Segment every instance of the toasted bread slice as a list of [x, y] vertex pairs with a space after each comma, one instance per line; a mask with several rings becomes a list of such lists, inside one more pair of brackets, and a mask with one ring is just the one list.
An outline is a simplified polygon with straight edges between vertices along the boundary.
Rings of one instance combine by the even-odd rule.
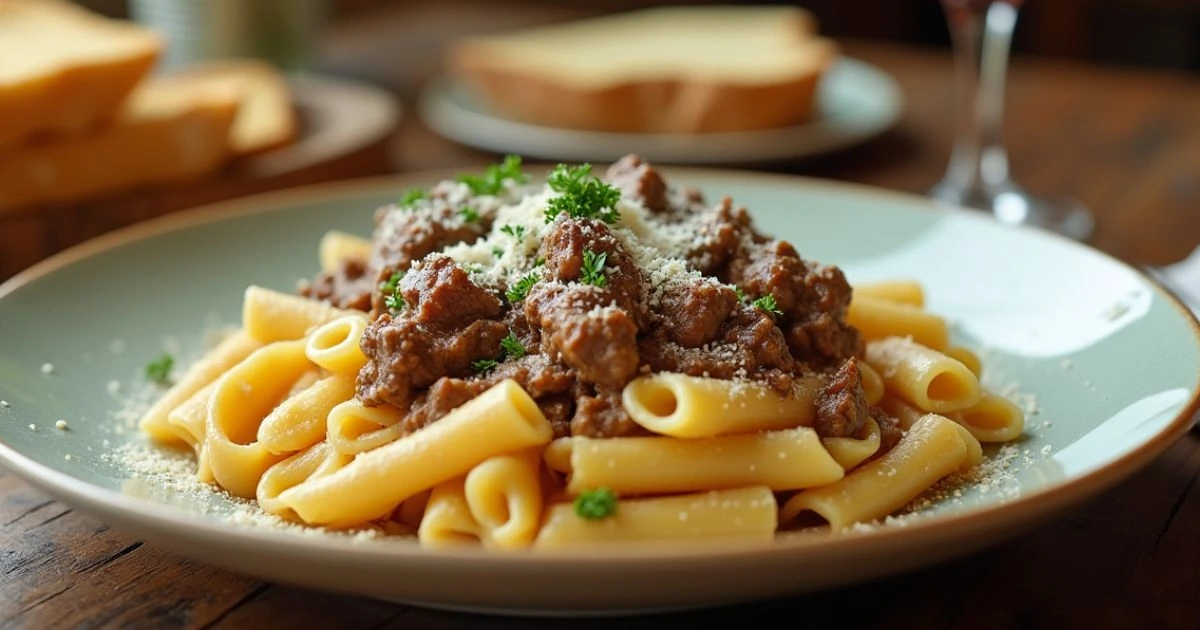
[[250, 59], [229, 59], [201, 63], [173, 72], [160, 80], [169, 83], [199, 85], [229, 86], [239, 92], [243, 98], [229, 138], [231, 153], [235, 156], [246, 156], [286, 144], [296, 137], [299, 127], [288, 84], [280, 71], [265, 61]]
[[195, 178], [211, 172], [223, 164], [229, 156], [228, 140], [241, 97], [230, 85], [186, 85], [150, 79], [135, 89], [114, 122], [76, 135], [41, 139], [0, 154], [0, 212], [38, 204], [75, 202], [140, 185], [159, 184]]
[[794, 7], [740, 6], [692, 6], [651, 9], [457, 41], [447, 52], [448, 71], [499, 114], [551, 126], [625, 132], [694, 133], [762, 129], [798, 123], [811, 117], [817, 81], [838, 55], [834, 42], [817, 36], [815, 22], [807, 11]]
[[162, 40], [151, 31], [130, 22], [105, 18], [62, 0], [2, 0], [0, 4], [0, 151], [33, 135], [79, 131], [115, 114], [122, 102], [155, 63], [162, 49]]

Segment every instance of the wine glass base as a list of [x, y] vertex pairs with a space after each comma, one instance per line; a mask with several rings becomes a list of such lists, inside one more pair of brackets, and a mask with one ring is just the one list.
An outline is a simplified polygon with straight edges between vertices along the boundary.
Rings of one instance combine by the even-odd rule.
[[932, 198], [951, 204], [988, 211], [999, 221], [1007, 224], [1036, 226], [1081, 241], [1086, 241], [1094, 229], [1094, 220], [1090, 211], [1080, 203], [1069, 199], [1051, 199], [1034, 195], [1011, 183], [988, 191], [977, 187], [965, 190], [942, 181], [928, 193]]

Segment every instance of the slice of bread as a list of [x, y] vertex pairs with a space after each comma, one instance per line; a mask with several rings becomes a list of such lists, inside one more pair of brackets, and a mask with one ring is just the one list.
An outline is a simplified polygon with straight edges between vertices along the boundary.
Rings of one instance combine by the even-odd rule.
[[211, 172], [223, 164], [229, 156], [228, 141], [241, 96], [229, 85], [182, 84], [149, 79], [135, 89], [114, 121], [110, 124], [74, 135], [41, 139], [0, 153], [0, 213], [38, 204], [74, 202], [141, 185], [167, 183], [195, 178]]
[[281, 72], [268, 62], [252, 59], [230, 59], [199, 63], [173, 72], [159, 80], [167, 84], [226, 86], [239, 92], [243, 98], [229, 138], [231, 153], [235, 156], [251, 155], [286, 144], [296, 137], [299, 127], [288, 84]]
[[453, 43], [447, 54], [448, 71], [491, 109], [504, 116], [550, 126], [617, 132], [691, 133], [754, 130], [797, 124], [812, 117], [816, 84], [839, 53], [834, 42], [818, 36], [812, 14], [793, 6], [687, 6], [650, 9], [494, 35], [466, 38]]
[[115, 114], [124, 99], [155, 63], [163, 47], [161, 38], [149, 30], [129, 22], [105, 18], [63, 0], [1, 0], [0, 5], [0, 151], [33, 135], [79, 131]]

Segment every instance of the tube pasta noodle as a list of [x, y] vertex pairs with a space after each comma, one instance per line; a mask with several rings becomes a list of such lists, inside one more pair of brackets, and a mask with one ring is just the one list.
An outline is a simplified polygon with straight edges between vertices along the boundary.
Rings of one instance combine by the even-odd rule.
[[[651, 212], [629, 196], [597, 219], [609, 232], [569, 223], [586, 219], [527, 192], [510, 159], [479, 176], [407, 193], [378, 213], [374, 240], [329, 230], [320, 241], [317, 259], [324, 274], [292, 295], [253, 285], [244, 290], [240, 329], [204, 355], [141, 416], [138, 426], [154, 441], [193, 449], [198, 479], [257, 502], [264, 511], [306, 525], [408, 535], [433, 548], [476, 546], [499, 551], [548, 550], [584, 544], [697, 539], [767, 541], [805, 511], [821, 516], [837, 531], [893, 513], [946, 476], [983, 462], [982, 443], [1014, 440], [1025, 430], [1020, 407], [980, 387], [981, 354], [952, 342], [947, 318], [927, 310], [925, 288], [913, 279], [859, 283], [849, 293], [840, 272], [804, 261], [787, 242], [759, 239], [742, 211], [707, 215], [701, 230], [749, 237], [713, 240], [706, 264], [678, 256], [679, 238], [699, 228], [681, 212]], [[547, 180], [592, 185], [591, 174], [564, 166]], [[148, 380], [160, 380], [166, 360], [152, 364]], [[594, 250], [601, 235], [620, 247]], [[641, 184], [653, 184], [653, 170], [640, 169]], [[371, 313], [332, 306], [371, 304]], [[675, 189], [667, 199], [699, 202]], [[792, 382], [785, 395], [767, 383]]]
[[354, 375], [367, 363], [358, 342], [368, 322], [365, 315], [348, 315], [333, 320], [317, 327], [307, 338], [306, 353], [310, 361], [324, 369], [333, 372]]
[[843, 469], [849, 471], [878, 452], [881, 442], [880, 428], [874, 419], [866, 418], [867, 434], [862, 440], [849, 437], [822, 438], [821, 442], [830, 455]]
[[706, 539], [770, 541], [777, 527], [777, 507], [773, 493], [765, 485], [663, 497], [623, 500], [613, 516], [599, 521], [584, 520], [574, 514], [570, 504], [561, 503], [550, 506], [535, 543], [538, 548], [548, 549], [587, 544], [660, 540]]
[[964, 409], [979, 403], [981, 390], [977, 377], [961, 363], [939, 352], [921, 345], [907, 338], [892, 337], [882, 340], [869, 342], [866, 346], [866, 360], [881, 376], [888, 391], [896, 393], [920, 409], [940, 413]]
[[885, 394], [885, 385], [880, 375], [867, 363], [863, 361], [856, 361], [856, 366], [859, 371], [862, 389], [867, 403], [870, 405], [877, 405]]
[[493, 456], [549, 443], [554, 431], [533, 400], [513, 380], [504, 380], [451, 412], [436, 422], [404, 437], [359, 455], [347, 466], [327, 476], [301, 484], [282, 493], [280, 499], [294, 510], [305, 522], [339, 527], [358, 525], [387, 514], [409, 496], [467, 472], [476, 465]]
[[333, 408], [352, 397], [355, 389], [354, 376], [345, 373], [328, 376], [300, 390], [275, 407], [262, 421], [257, 430], [257, 441], [271, 453], [286, 453], [301, 450], [326, 439], [326, 419]]
[[500, 549], [518, 549], [531, 544], [539, 526], [542, 512], [543, 491], [540, 485], [540, 458], [535, 449], [521, 453], [497, 456], [489, 459], [473, 468], [467, 475], [464, 482], [464, 492], [468, 508], [479, 528], [479, 536], [485, 547]]
[[205, 430], [205, 439], [209, 462], [214, 480], [237, 497], [253, 498], [262, 473], [284, 456], [271, 452], [257, 440], [257, 433], [262, 422], [288, 392], [296, 380], [302, 377], [311, 367], [304, 353], [304, 340], [275, 342], [257, 350], [222, 376], [215, 384], [209, 404]]
[[630, 437], [601, 439], [571, 438], [570, 471], [566, 490], [573, 495], [584, 490], [605, 487], [621, 494], [662, 494], [758, 485], [764, 485], [774, 490], [787, 490], [824, 485], [840, 479], [844, 474], [843, 468], [827, 453], [813, 428], [799, 427], [778, 431], [687, 440], [658, 437]]
[[403, 415], [391, 406], [366, 407], [356, 400], [347, 400], [333, 407], [327, 415], [327, 437], [334, 449], [344, 453], [355, 454], [369, 451], [394, 441], [402, 435], [401, 428], [398, 424]]
[[480, 542], [482, 529], [472, 515], [466, 499], [463, 477], [458, 477], [438, 484], [432, 488], [418, 530], [418, 539], [422, 545], [437, 548], [470, 545]]
[[298, 296], [281, 293], [253, 285], [246, 289], [243, 302], [243, 328], [250, 337], [263, 343], [303, 338], [313, 328], [342, 317], [361, 314], [356, 312], [333, 307], [325, 303], [311, 300]]
[[295, 518], [294, 512], [278, 499], [280, 493], [307, 480], [328, 474], [343, 467], [352, 460], [353, 456], [336, 452], [325, 442], [319, 442], [269, 467], [262, 476], [257, 486], [255, 496], [261, 508], [269, 513]]
[[864, 298], [910, 305], [919, 308], [923, 308], [925, 303], [923, 286], [918, 282], [911, 280], [887, 280], [856, 284], [853, 288], [854, 299]]
[[819, 488], [803, 491], [787, 501], [781, 510], [780, 517], [782, 523], [787, 523], [804, 511], [815, 512], [828, 521], [834, 530], [845, 529], [858, 522], [866, 522], [888, 515], [907, 504], [937, 481], [956, 470], [971, 465], [975, 452], [952, 420], [930, 413], [918, 421], [891, 451], [854, 471], [838, 482]]
[[343, 260], [352, 259], [365, 260], [371, 255], [372, 245], [370, 240], [359, 236], [336, 230], [330, 230], [323, 235], [318, 246], [318, 257], [321, 270], [325, 272], [335, 272]]
[[918, 343], [937, 350], [945, 348], [949, 342], [949, 329], [944, 318], [909, 304], [887, 301], [864, 296], [855, 298], [851, 303], [847, 316], [847, 323], [859, 329], [864, 339], [869, 341], [898, 337], [910, 337]]
[[1023, 433], [1025, 422], [1024, 412], [1019, 406], [1007, 399], [985, 391], [977, 404], [953, 413], [948, 416], [962, 425], [977, 439], [982, 442], [1007, 442], [1015, 439]]
[[708, 437], [732, 433], [749, 433], [813, 424], [813, 398], [816, 394], [817, 384], [813, 378], [798, 380], [791, 397], [785, 397], [767, 387], [752, 383], [667, 373], [633, 378], [621, 393], [621, 400], [633, 421], [658, 434], [686, 438]]
[[168, 425], [167, 417], [170, 412], [198, 391], [215, 380], [263, 344], [240, 331], [230, 336], [210, 351], [192, 366], [179, 381], [160, 398], [144, 413], [139, 422], [140, 429], [156, 440], [167, 443], [179, 443], [180, 439]]
[[976, 353], [965, 347], [964, 346], [947, 346], [943, 352], [949, 357], [954, 359], [960, 362], [978, 378], [982, 375], [982, 362]]

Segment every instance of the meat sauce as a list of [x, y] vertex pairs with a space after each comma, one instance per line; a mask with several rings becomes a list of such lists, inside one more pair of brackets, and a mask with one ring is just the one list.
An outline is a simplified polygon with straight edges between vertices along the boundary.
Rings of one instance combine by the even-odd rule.
[[[360, 343], [368, 362], [358, 376], [357, 396], [366, 405], [389, 404], [406, 411], [402, 428], [414, 432], [504, 379], [513, 379], [533, 397], [554, 427], [556, 436], [616, 437], [643, 433], [621, 406], [621, 389], [637, 375], [664, 371], [726, 379], [749, 379], [786, 394], [798, 376], [817, 373], [825, 384], [817, 399], [814, 427], [822, 437], [862, 437], [868, 416], [880, 423], [886, 448], [899, 437], [895, 421], [865, 402], [856, 362], [864, 350], [859, 332], [845, 322], [852, 291], [840, 269], [803, 259], [791, 244], [756, 232], [747, 211], [726, 197], [709, 204], [697, 190], [670, 186], [650, 164], [630, 155], [611, 165], [602, 179], [620, 191], [617, 222], [562, 213], [548, 221], [541, 212], [553, 191], [509, 181], [496, 195], [476, 195], [462, 182], [439, 183], [418, 203], [405, 207], [391, 205], [378, 210], [372, 254], [368, 260], [349, 260], [300, 289], [304, 295], [342, 307], [369, 311], [373, 318]], [[600, 259], [602, 280], [594, 278]]]

